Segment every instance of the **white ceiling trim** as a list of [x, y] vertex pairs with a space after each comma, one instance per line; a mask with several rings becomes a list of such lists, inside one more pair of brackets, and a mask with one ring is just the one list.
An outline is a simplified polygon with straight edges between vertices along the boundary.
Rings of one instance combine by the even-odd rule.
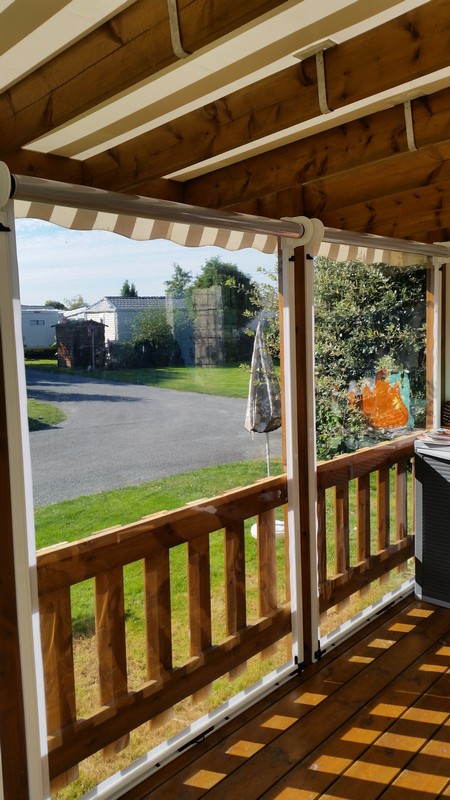
[[270, 13], [165, 69], [141, 84], [104, 103], [90, 112], [29, 144], [29, 148], [40, 152], [58, 154], [83, 160], [168, 122], [172, 119], [202, 106], [298, 62], [295, 55], [299, 50], [315, 41], [330, 37], [339, 43], [363, 31], [383, 23], [388, 19], [424, 4], [427, 0], [403, 0], [399, 3], [389, 0], [348, 0], [327, 0], [326, 9], [314, 0], [292, 0], [280, 9]]

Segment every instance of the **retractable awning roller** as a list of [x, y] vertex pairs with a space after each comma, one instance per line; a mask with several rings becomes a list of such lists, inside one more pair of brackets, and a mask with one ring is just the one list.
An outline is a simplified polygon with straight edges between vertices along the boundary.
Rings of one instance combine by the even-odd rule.
[[277, 254], [280, 237], [291, 241], [291, 246], [305, 246], [311, 255], [325, 256], [338, 261], [353, 260], [364, 260], [368, 263], [386, 263], [401, 267], [424, 262], [429, 256], [448, 261], [450, 251], [448, 247], [325, 228], [319, 220], [301, 216], [290, 219], [275, 220], [264, 217], [221, 211], [174, 202], [112, 192], [94, 188], [25, 176], [11, 175], [6, 164], [0, 161], [0, 209], [13, 197], [16, 217], [41, 219], [69, 229], [110, 231], [137, 240], [167, 239], [183, 246], [196, 247], [210, 245], [229, 250], [254, 248], [262, 252]]

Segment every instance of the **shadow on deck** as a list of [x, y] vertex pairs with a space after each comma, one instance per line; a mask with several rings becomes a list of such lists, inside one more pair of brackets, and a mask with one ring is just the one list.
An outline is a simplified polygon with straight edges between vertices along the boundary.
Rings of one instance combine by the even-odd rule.
[[225, 800], [315, 800], [320, 797], [329, 800], [415, 800], [450, 797], [450, 610], [417, 601], [411, 596], [323, 657], [322, 661], [287, 683], [169, 764], [123, 796], [122, 800]]

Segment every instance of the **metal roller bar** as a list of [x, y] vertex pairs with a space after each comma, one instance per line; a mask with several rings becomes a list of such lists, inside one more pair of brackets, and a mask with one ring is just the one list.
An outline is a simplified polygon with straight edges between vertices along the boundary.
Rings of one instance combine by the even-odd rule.
[[[228, 230], [268, 234], [301, 240], [305, 233], [306, 223], [310, 222], [305, 217], [305, 225], [283, 220], [277, 220], [245, 214], [226, 212], [169, 201], [106, 191], [99, 189], [37, 178], [11, 174], [9, 196], [16, 199], [85, 209], [100, 212], [106, 212], [191, 225], [220, 228]], [[7, 179], [4, 163], [0, 168], [0, 181]], [[4, 194], [0, 185], [0, 198]]]

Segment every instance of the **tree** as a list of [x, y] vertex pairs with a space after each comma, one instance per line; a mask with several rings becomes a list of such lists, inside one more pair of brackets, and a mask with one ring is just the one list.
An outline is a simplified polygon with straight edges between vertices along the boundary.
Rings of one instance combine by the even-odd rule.
[[[416, 401], [424, 401], [426, 392], [425, 371], [426, 312], [425, 303], [426, 278], [424, 269], [409, 268], [401, 270], [381, 264], [367, 264], [357, 261], [339, 263], [318, 257], [315, 268], [315, 331], [316, 409], [318, 452], [320, 458], [329, 457], [367, 444], [367, 422], [358, 407], [349, 405], [348, 388], [351, 380], [360, 385], [366, 379], [373, 378], [382, 369], [388, 372], [408, 371], [412, 395]], [[416, 424], [420, 424], [420, 417], [416, 416]], [[371, 437], [371, 442], [376, 436], [375, 432]]]
[[250, 298], [253, 307], [252, 310], [246, 312], [248, 317], [253, 317], [257, 316], [265, 321], [264, 331], [267, 346], [272, 358], [278, 360], [280, 355], [279, 313], [278, 270], [275, 264], [272, 269], [259, 267], [258, 271], [263, 275], [264, 279], [262, 282], [254, 282], [251, 287]]
[[128, 280], [126, 279], [123, 284], [120, 292], [120, 296], [126, 298], [134, 298], [139, 297], [134, 283], [130, 284]]
[[248, 311], [253, 309], [252, 292], [252, 282], [251, 278], [240, 270], [235, 264], [228, 262], [223, 262], [218, 255], [207, 260], [204, 264], [200, 273], [195, 279], [188, 291], [188, 295], [197, 289], [204, 289], [216, 286], [227, 287], [230, 291], [230, 296], [229, 300], [236, 312], [236, 327], [241, 328], [245, 323], [245, 316]]
[[179, 350], [170, 326], [166, 318], [165, 310], [160, 308], [146, 309], [138, 314], [134, 324], [134, 332], [133, 345], [137, 353], [140, 366], [155, 367], [169, 366], [170, 364], [179, 363]]
[[208, 288], [214, 286], [229, 286], [238, 289], [242, 294], [249, 293], [252, 283], [251, 278], [247, 275], [238, 269], [237, 265], [230, 262], [222, 262], [220, 256], [215, 256], [205, 261], [200, 273], [193, 282], [193, 288]]
[[[314, 313], [315, 319], [315, 366], [317, 451], [319, 459], [328, 458], [369, 443], [367, 439], [368, 425], [359, 407], [348, 403], [349, 382], [361, 383], [368, 376], [373, 378], [379, 370], [384, 369], [389, 373], [407, 370], [411, 386], [411, 394], [417, 407], [424, 403], [426, 391], [425, 378], [425, 314], [425, 270], [413, 267], [400, 270], [381, 264], [368, 265], [359, 261], [339, 263], [323, 258], [316, 258], [315, 263]], [[272, 354], [276, 354], [279, 345], [277, 273], [264, 270], [266, 281], [253, 287], [253, 300], [267, 317], [268, 335]], [[421, 425], [420, 411], [416, 411], [416, 424]]]
[[170, 279], [164, 282], [168, 294], [175, 298], [182, 298], [185, 296], [186, 290], [192, 283], [192, 272], [182, 269], [178, 263], [173, 263], [174, 270], [172, 276]]
[[58, 301], [50, 300], [46, 300], [44, 306], [45, 304], [45, 307], [53, 308], [59, 310], [66, 310], [66, 307], [62, 302]]
[[64, 297], [64, 304], [67, 309], [73, 309], [80, 308], [89, 304], [86, 302], [81, 294], [75, 296], [70, 299]]

